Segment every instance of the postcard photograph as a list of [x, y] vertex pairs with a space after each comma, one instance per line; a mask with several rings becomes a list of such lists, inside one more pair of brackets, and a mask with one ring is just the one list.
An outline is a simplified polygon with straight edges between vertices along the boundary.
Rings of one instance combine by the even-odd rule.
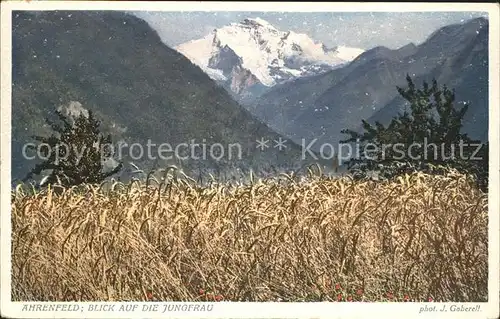
[[498, 4], [414, 4], [396, 12], [387, 4], [278, 3], [210, 2], [23, 2], [2, 2], [2, 316], [21, 318], [136, 317], [172, 318], [361, 317], [368, 315], [493, 318], [498, 316], [499, 111]]

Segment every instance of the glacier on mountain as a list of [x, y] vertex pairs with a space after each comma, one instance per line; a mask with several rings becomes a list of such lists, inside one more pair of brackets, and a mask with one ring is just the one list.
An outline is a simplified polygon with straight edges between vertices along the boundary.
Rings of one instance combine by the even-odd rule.
[[[213, 80], [230, 83], [232, 92], [243, 91], [238, 85], [254, 85], [259, 83], [267, 87], [295, 78], [320, 73], [342, 65], [351, 61], [365, 51], [361, 49], [342, 46], [330, 49], [320, 42], [315, 41], [305, 34], [288, 31], [281, 31], [265, 20], [258, 18], [252, 19], [248, 18], [239, 23], [234, 23], [214, 30], [202, 38], [190, 41], [177, 46], [176, 49], [207, 73]], [[235, 76], [241, 80], [243, 81], [234, 81]]]

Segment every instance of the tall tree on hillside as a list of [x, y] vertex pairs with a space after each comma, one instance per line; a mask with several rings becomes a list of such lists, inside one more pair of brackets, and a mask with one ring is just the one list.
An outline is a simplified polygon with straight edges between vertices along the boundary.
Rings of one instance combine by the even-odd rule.
[[58, 184], [64, 186], [72, 186], [87, 183], [93, 184], [102, 182], [106, 178], [119, 172], [122, 168], [122, 163], [106, 173], [103, 160], [111, 157], [112, 153], [111, 144], [111, 135], [104, 136], [99, 130], [100, 122], [94, 116], [93, 112], [89, 110], [87, 116], [82, 112], [73, 121], [59, 110], [55, 112], [61, 124], [46, 119], [48, 123], [55, 132], [49, 137], [33, 136], [34, 139], [41, 143], [37, 146], [30, 145], [32, 149], [37, 150], [39, 157], [44, 160], [37, 164], [27, 175], [23, 181], [29, 180], [45, 171], [50, 170], [50, 174], [42, 181], [41, 186], [49, 184]]
[[422, 88], [417, 89], [411, 78], [407, 76], [407, 88], [397, 87], [398, 93], [410, 104], [410, 111], [404, 111], [393, 118], [389, 125], [385, 126], [378, 122], [371, 126], [366, 120], [362, 121], [363, 133], [347, 129], [340, 131], [351, 136], [340, 143], [357, 143], [360, 149], [359, 156], [352, 157], [347, 163], [350, 170], [360, 177], [364, 177], [370, 172], [377, 171], [381, 177], [389, 178], [404, 173], [415, 171], [439, 172], [444, 168], [454, 168], [465, 173], [473, 174], [476, 178], [480, 187], [485, 190], [488, 184], [488, 143], [483, 143], [469, 138], [467, 134], [461, 132], [463, 118], [468, 109], [468, 104], [458, 108], [455, 104], [455, 92], [445, 86], [439, 87], [436, 80], [432, 80], [432, 86], [425, 81]]

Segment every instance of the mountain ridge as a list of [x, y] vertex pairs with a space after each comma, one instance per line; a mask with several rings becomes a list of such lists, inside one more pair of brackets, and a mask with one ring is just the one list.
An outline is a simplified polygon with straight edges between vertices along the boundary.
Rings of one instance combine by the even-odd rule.
[[[144, 146], [149, 139], [158, 144], [166, 142], [176, 145], [195, 139], [199, 144], [204, 138], [207, 144], [220, 144], [241, 143], [244, 156], [241, 167], [252, 167], [261, 163], [278, 164], [297, 158], [300, 153], [296, 145], [290, 145], [289, 149], [281, 152], [271, 150], [264, 154], [255, 149], [256, 139], [263, 137], [277, 140], [280, 136], [232, 99], [230, 95], [199, 68], [177, 51], [166, 46], [155, 31], [142, 19], [124, 12], [51, 11], [35, 13], [20, 11], [13, 12], [12, 51], [12, 174], [14, 179], [21, 178], [35, 164], [22, 156], [22, 146], [33, 141], [30, 136], [51, 134], [43, 119], [59, 107], [91, 109], [103, 123], [103, 132], [112, 134], [115, 142], [138, 143]], [[194, 161], [185, 164], [184, 168], [220, 169], [230, 165], [222, 161]], [[135, 160], [145, 169], [168, 164], [163, 161]]]
[[[336, 143], [343, 138], [340, 130], [346, 128], [359, 130], [362, 118], [370, 122], [379, 121], [386, 123], [404, 107], [404, 101], [398, 98], [396, 86], [404, 86], [407, 73], [416, 80], [416, 85], [421, 85], [424, 80], [429, 82], [435, 77], [440, 85], [456, 88], [457, 102], [471, 100], [471, 107], [464, 121], [464, 130], [470, 133], [472, 138], [479, 139], [487, 138], [488, 108], [488, 19], [476, 18], [461, 24], [450, 25], [435, 31], [422, 43], [417, 46], [411, 44], [392, 50], [381, 46], [365, 51], [349, 64], [314, 77], [295, 80], [272, 88], [248, 107], [252, 112], [281, 133], [296, 140], [303, 138]], [[476, 83], [471, 79], [476, 78]]]

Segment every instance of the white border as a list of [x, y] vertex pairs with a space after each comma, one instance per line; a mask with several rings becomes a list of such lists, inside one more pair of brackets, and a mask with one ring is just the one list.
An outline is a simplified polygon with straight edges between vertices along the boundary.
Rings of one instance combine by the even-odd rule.
[[[499, 308], [499, 216], [500, 210], [499, 199], [500, 167], [499, 158], [500, 152], [499, 73], [499, 5], [491, 3], [340, 3], [274, 2], [254, 2], [250, 4], [243, 2], [199, 2], [87, 1], [46, 1], [14, 2], [1, 2], [1, 131], [0, 175], [2, 180], [0, 197], [1, 201], [1, 302], [0, 315], [4, 317], [27, 318], [33, 317], [44, 318], [102, 318], [106, 316], [116, 318], [164, 318], [168, 317], [185, 318], [219, 318], [223, 317], [240, 318], [303, 318], [335, 318], [392, 317], [399, 318], [403, 316], [407, 318], [423, 316], [445, 318], [496, 318], [500, 315]], [[11, 248], [10, 212], [11, 122], [11, 10], [58, 10], [110, 10], [133, 11], [237, 11], [322, 12], [326, 11], [337, 12], [429, 12], [436, 11], [459, 12], [478, 11], [487, 12], [489, 16], [489, 104], [490, 178], [489, 211], [489, 303], [481, 303], [482, 313], [451, 312], [418, 314], [419, 308], [425, 304], [401, 303], [258, 303], [215, 303], [213, 312], [200, 313], [192, 312], [159, 313], [135, 312], [112, 313], [98, 312], [29, 312], [20, 312], [24, 302], [11, 302], [10, 282]], [[145, 303], [137, 302], [140, 309]], [[446, 303], [448, 307], [453, 303]], [[124, 303], [112, 303], [118, 305]]]

